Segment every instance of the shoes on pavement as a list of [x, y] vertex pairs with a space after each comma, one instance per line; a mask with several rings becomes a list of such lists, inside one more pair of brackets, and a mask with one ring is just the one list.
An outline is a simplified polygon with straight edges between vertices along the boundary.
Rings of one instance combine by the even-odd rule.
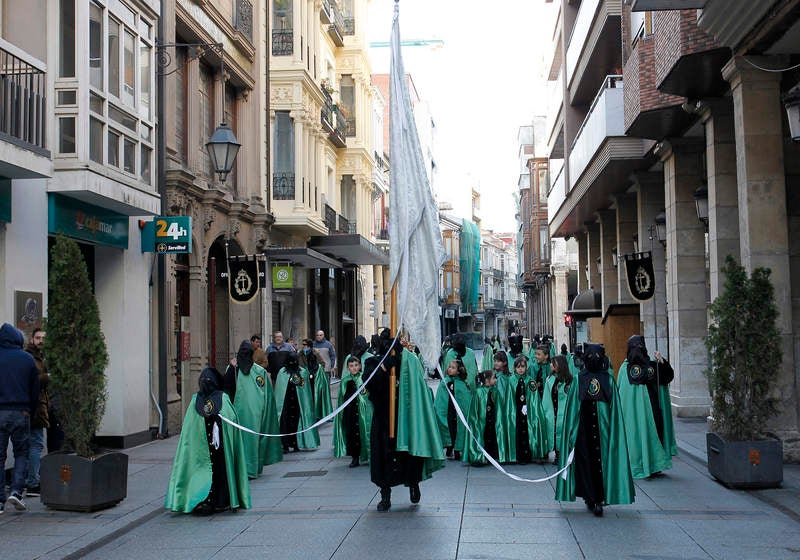
[[602, 517], [603, 515], [603, 507], [601, 504], [597, 503], [596, 505], [595, 503], [593, 510], [593, 514], [597, 517]]
[[10, 503], [18, 511], [24, 511], [28, 509], [21, 495], [14, 491], [8, 499], [6, 503]]
[[409, 487], [410, 498], [411, 504], [416, 504], [420, 502], [421, 496], [419, 485], [416, 483]]
[[200, 516], [208, 516], [214, 514], [214, 508], [211, 503], [207, 499], [197, 505], [192, 512], [194, 514]]
[[453, 447], [451, 446], [449, 446], [445, 448], [447, 458], [452, 459], [453, 457]]
[[589, 512], [593, 512], [594, 511], [595, 503], [592, 501], [585, 499], [584, 500], [585, 504]]
[[461, 461], [462, 457], [462, 455], [461, 451], [455, 451], [454, 453], [454, 457], [456, 461]]
[[359, 466], [359, 457], [353, 457], [351, 462], [349, 466], [349, 468], [354, 468]]
[[40, 496], [41, 490], [40, 485], [38, 484], [36, 485], [27, 487], [26, 492], [26, 497], [36, 497]]
[[381, 488], [381, 499], [377, 506], [377, 511], [384, 512], [389, 510], [391, 506], [390, 498], [391, 496], [391, 488]]

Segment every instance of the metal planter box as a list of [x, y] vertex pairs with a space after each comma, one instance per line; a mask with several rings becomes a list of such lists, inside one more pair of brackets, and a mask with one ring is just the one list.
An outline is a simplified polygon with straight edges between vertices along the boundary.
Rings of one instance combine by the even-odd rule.
[[753, 441], [727, 441], [715, 433], [707, 433], [708, 470], [711, 475], [726, 486], [736, 488], [768, 488], [780, 486], [783, 479], [783, 457], [782, 442], [776, 439]]
[[40, 471], [41, 487], [41, 502], [51, 509], [86, 512], [94, 511], [114, 506], [127, 496], [128, 455], [118, 452], [109, 452], [93, 458], [80, 457], [73, 453], [57, 453], [49, 454], [42, 458]]

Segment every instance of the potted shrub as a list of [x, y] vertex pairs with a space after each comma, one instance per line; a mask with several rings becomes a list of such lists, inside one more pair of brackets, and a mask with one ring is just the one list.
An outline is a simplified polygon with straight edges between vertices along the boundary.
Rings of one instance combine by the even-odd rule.
[[51, 390], [65, 434], [64, 451], [51, 453], [42, 458], [40, 473], [41, 483], [41, 500], [47, 507], [77, 511], [93, 511], [115, 505], [126, 497], [128, 456], [118, 452], [101, 453], [91, 444], [103, 414], [106, 397], [105, 369], [108, 359], [97, 303], [90, 284], [86, 266], [77, 243], [60, 235], [52, 246], [49, 276], [49, 293], [46, 348]]
[[712, 395], [712, 431], [707, 434], [708, 467], [710, 474], [723, 483], [732, 487], [773, 487], [781, 484], [783, 476], [782, 442], [766, 431], [767, 422], [778, 412], [778, 399], [774, 393], [774, 381], [783, 356], [776, 320], [778, 315], [769, 268], [756, 268], [748, 279], [745, 269], [729, 255], [722, 270], [726, 279], [723, 293], [710, 305], [712, 323], [705, 343], [710, 353], [710, 363], [707, 374]]

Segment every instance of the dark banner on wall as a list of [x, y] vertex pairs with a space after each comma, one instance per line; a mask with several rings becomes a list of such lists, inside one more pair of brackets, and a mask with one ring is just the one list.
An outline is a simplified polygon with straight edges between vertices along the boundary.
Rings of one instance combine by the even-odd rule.
[[260, 279], [260, 262], [253, 256], [231, 257], [228, 262], [228, 277], [229, 293], [231, 300], [237, 303], [245, 304], [251, 302], [258, 294], [261, 286]]
[[646, 301], [650, 299], [654, 296], [655, 288], [655, 280], [652, 256], [651, 251], [636, 253], [623, 255], [626, 268], [627, 283], [630, 292], [633, 298], [639, 301]]

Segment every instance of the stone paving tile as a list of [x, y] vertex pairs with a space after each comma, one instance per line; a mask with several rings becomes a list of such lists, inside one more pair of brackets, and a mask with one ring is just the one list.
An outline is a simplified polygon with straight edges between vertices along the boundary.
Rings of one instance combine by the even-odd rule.
[[582, 558], [580, 550], [574, 542], [563, 544], [539, 544], [533, 547], [529, 544], [505, 544], [501, 547], [491, 543], [466, 543], [462, 541], [458, 548], [457, 560], [530, 560], [539, 558], [550, 560], [570, 560]]
[[416, 530], [401, 530], [386, 529], [376, 530], [367, 525], [359, 523], [347, 536], [332, 558], [336, 560], [351, 560], [355, 558], [373, 558], [377, 559], [390, 558], [404, 558], [434, 560], [451, 560], [456, 557], [456, 551], [458, 543], [458, 528], [446, 529], [427, 528]]
[[278, 522], [272, 519], [264, 518], [253, 524], [244, 531], [234, 536], [227, 546], [282, 546], [289, 547], [295, 545], [323, 547], [332, 551], [356, 523], [358, 519], [357, 514], [338, 518], [317, 518], [310, 520], [304, 520], [300, 523], [293, 520], [282, 520]]
[[171, 548], [151, 548], [147, 542], [131, 543], [111, 550], [106, 549], [92, 552], [82, 558], [89, 560], [106, 560], [110, 558], [117, 560], [209, 560], [220, 550], [220, 546], [208, 547], [189, 547], [183, 546]]

